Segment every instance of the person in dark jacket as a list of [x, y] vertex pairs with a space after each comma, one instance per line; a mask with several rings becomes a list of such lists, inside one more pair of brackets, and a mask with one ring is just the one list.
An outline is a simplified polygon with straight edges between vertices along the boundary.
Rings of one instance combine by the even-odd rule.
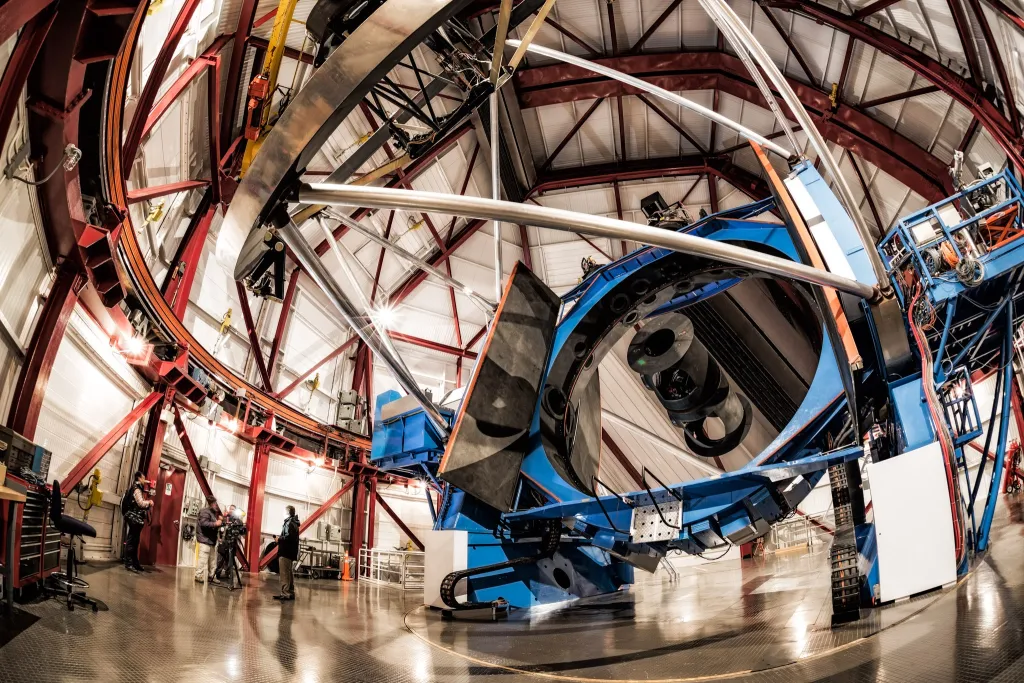
[[128, 509], [123, 509], [122, 513], [125, 517], [127, 532], [124, 545], [123, 559], [124, 567], [130, 572], [142, 572], [143, 568], [139, 560], [138, 553], [141, 534], [145, 522], [144, 511], [150, 509], [153, 505], [153, 501], [145, 498], [144, 491], [147, 481], [143, 472], [137, 471], [134, 476], [132, 487], [132, 494], [128, 499]]
[[208, 505], [200, 511], [197, 525], [196, 538], [199, 545], [199, 555], [195, 575], [195, 581], [199, 583], [207, 582], [219, 585], [219, 581], [215, 578], [216, 557], [215, 549], [220, 528], [224, 522], [216, 498], [208, 495], [207, 500]]
[[278, 554], [280, 567], [281, 589], [281, 594], [273, 598], [283, 601], [295, 599], [294, 586], [293, 566], [298, 557], [299, 547], [299, 535], [300, 523], [293, 506], [288, 505], [286, 509], [286, 515], [281, 534], [278, 538]]

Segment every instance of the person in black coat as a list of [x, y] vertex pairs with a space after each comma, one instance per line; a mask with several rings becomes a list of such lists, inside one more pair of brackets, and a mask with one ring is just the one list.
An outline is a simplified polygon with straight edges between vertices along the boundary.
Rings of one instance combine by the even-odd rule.
[[294, 586], [293, 565], [298, 558], [299, 546], [299, 535], [300, 523], [293, 506], [288, 505], [286, 509], [286, 515], [281, 534], [277, 537], [278, 547], [278, 554], [280, 566], [281, 594], [273, 597], [282, 601], [295, 599]]

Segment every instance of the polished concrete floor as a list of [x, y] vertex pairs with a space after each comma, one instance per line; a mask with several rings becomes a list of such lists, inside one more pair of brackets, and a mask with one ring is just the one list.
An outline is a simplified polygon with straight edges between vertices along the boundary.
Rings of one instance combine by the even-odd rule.
[[70, 613], [55, 600], [24, 606], [14, 634], [0, 630], [0, 681], [61, 681], [278, 681], [453, 682], [489, 676], [503, 681], [574, 680], [917, 681], [1024, 681], [1024, 524], [999, 515], [992, 551], [957, 588], [872, 613], [858, 625], [830, 631], [822, 580], [823, 556], [787, 556], [768, 562], [727, 563], [686, 568], [675, 582], [659, 573], [615, 601], [538, 614], [518, 613], [506, 622], [441, 622], [436, 614], [418, 610], [420, 594], [346, 583], [298, 581], [298, 600], [281, 605], [272, 600], [275, 576], [256, 580], [239, 592], [194, 584], [189, 570], [163, 570], [139, 576], [115, 567], [90, 569], [91, 593], [109, 608], [96, 614], [80, 609]]

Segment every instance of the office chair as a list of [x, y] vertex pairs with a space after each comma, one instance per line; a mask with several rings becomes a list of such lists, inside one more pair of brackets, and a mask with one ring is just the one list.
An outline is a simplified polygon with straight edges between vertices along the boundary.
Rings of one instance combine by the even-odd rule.
[[96, 537], [97, 533], [94, 527], [84, 521], [63, 515], [63, 501], [59, 482], [54, 480], [50, 498], [50, 521], [55, 529], [72, 537], [68, 547], [66, 572], [56, 572], [49, 577], [54, 586], [47, 589], [49, 593], [65, 597], [69, 611], [73, 611], [75, 601], [91, 606], [93, 612], [99, 611], [97, 602], [87, 597], [84, 592], [90, 585], [77, 576], [75, 557], [74, 537], [80, 536]]

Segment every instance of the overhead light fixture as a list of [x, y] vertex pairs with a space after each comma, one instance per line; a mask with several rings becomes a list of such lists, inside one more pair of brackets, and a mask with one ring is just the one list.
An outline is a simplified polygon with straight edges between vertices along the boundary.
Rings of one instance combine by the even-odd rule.
[[385, 304], [371, 312], [371, 317], [377, 326], [386, 329], [391, 329], [397, 321], [397, 313], [394, 307], [389, 305]]

